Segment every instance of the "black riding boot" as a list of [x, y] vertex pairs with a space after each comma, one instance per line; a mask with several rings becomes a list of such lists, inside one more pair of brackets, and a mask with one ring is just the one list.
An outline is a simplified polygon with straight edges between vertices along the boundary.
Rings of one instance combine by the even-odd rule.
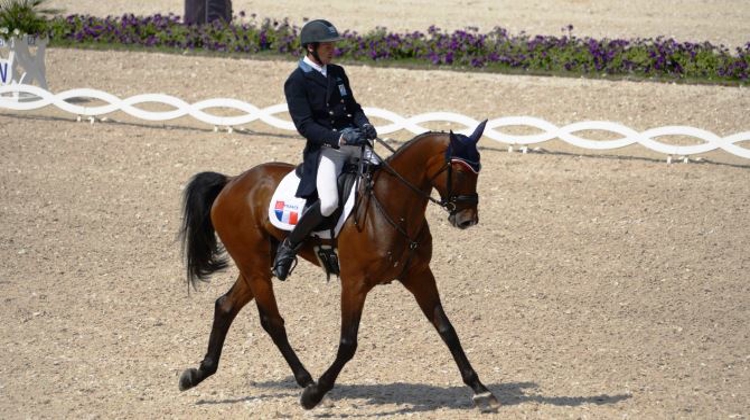
[[320, 211], [320, 200], [318, 200], [307, 208], [294, 228], [286, 239], [280, 244], [273, 264], [272, 273], [280, 280], [285, 280], [290, 273], [292, 264], [296, 259], [296, 254], [307, 236], [311, 232], [322, 222], [324, 218]]

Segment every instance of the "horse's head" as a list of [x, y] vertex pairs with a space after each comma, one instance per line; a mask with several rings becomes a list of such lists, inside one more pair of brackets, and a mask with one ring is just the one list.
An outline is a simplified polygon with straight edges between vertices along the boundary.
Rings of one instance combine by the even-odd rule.
[[477, 185], [478, 175], [481, 168], [480, 157], [477, 144], [483, 133], [487, 119], [477, 126], [473, 133], [469, 137], [459, 134], [449, 133], [450, 142], [445, 152], [445, 165], [433, 182], [433, 186], [439, 191], [441, 198], [441, 203], [450, 213], [449, 220], [452, 225], [461, 229], [470, 227], [478, 223], [478, 212], [477, 208], [478, 202]]

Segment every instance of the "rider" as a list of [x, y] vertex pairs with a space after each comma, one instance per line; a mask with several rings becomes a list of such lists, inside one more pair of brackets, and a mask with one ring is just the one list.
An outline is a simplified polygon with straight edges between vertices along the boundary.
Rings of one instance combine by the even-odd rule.
[[361, 147], [377, 137], [376, 131], [353, 96], [347, 76], [342, 67], [331, 63], [334, 54], [335, 42], [342, 39], [337, 30], [329, 21], [318, 19], [306, 23], [301, 31], [300, 40], [306, 54], [285, 82], [284, 89], [290, 115], [298, 131], [307, 141], [303, 153], [303, 165], [302, 176], [296, 196], [307, 199], [309, 205], [292, 231], [279, 247], [273, 266], [273, 275], [282, 280], [286, 280], [297, 251], [309, 233], [338, 207], [337, 178], [347, 160], [360, 157]]

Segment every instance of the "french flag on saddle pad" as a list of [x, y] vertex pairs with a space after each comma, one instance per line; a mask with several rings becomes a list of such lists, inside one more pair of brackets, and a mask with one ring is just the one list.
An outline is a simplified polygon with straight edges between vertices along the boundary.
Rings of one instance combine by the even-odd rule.
[[290, 203], [286, 203], [283, 201], [276, 201], [275, 206], [275, 214], [278, 220], [281, 222], [293, 225], [296, 225], [298, 221], [299, 215], [301, 209], [297, 205]]

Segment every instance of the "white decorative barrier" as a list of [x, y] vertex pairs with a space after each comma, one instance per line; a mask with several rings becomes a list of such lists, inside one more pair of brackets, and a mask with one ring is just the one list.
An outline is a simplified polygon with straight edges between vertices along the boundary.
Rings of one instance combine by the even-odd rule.
[[[0, 108], [22, 111], [39, 109], [51, 105], [75, 115], [93, 118], [118, 111], [124, 112], [134, 117], [149, 121], [163, 121], [189, 116], [207, 124], [231, 128], [259, 120], [274, 127], [286, 130], [296, 130], [291, 121], [274, 117], [279, 113], [287, 114], [287, 104], [280, 104], [260, 109], [248, 103], [234, 99], [222, 98], [212, 99], [190, 104], [178, 98], [162, 94], [145, 94], [122, 99], [110, 94], [92, 89], [75, 89], [53, 94], [41, 88], [30, 85], [0, 86]], [[513, 146], [525, 147], [556, 139], [581, 148], [595, 150], [610, 150], [638, 144], [649, 149], [670, 156], [683, 157], [720, 149], [737, 156], [750, 159], [750, 149], [735, 144], [750, 140], [750, 131], [741, 132], [723, 138], [709, 131], [687, 126], [665, 126], [639, 132], [619, 124], [605, 121], [588, 121], [571, 124], [561, 127], [534, 117], [519, 116], [496, 118], [488, 121], [483, 136], [509, 145], [511, 151]], [[463, 125], [464, 129], [455, 131], [468, 134], [480, 121], [460, 114], [445, 112], [432, 112], [405, 118], [390, 111], [377, 108], [364, 108], [368, 116], [390, 121], [390, 124], [377, 126], [377, 130], [382, 135], [404, 130], [417, 134], [429, 130], [419, 124], [430, 122], [448, 122]], [[573, 133], [587, 130], [606, 131], [622, 136], [612, 140], [592, 140], [580, 137]], [[657, 141], [656, 137], [675, 136], [696, 138], [704, 142], [696, 145], [674, 145]], [[527, 135], [505, 134], [496, 128], [522, 126], [538, 129], [540, 134]], [[218, 116], [204, 111], [213, 108], [233, 109], [245, 113], [237, 116]], [[174, 107], [169, 111], [147, 111], [136, 106], [147, 103], [154, 103]], [[6, 93], [34, 95], [36, 99], [23, 102], [14, 101], [3, 97]], [[84, 106], [71, 103], [72, 98], [79, 102], [86, 100], [98, 100], [107, 104], [99, 106]]]

